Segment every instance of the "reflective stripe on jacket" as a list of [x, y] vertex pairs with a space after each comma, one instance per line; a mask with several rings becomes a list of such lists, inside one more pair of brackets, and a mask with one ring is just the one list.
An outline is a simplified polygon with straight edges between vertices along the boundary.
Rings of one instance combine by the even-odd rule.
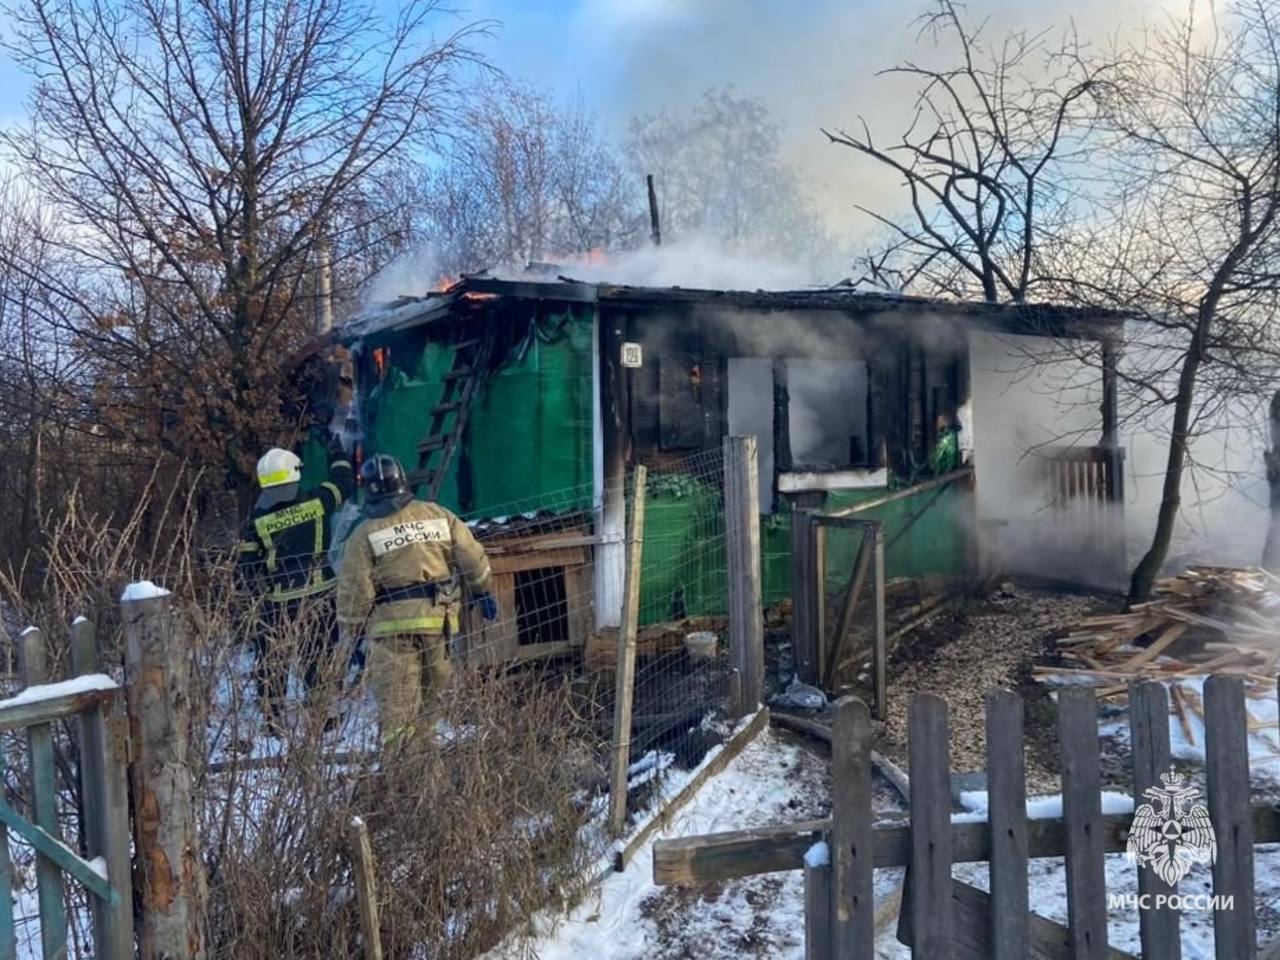
[[[387, 516], [365, 518], [352, 532], [347, 540], [338, 581], [337, 606], [339, 620], [346, 632], [370, 636], [409, 635], [437, 635], [445, 632], [446, 625], [456, 631], [460, 591], [454, 581], [457, 575], [473, 593], [487, 590], [491, 572], [485, 552], [465, 523], [447, 509], [435, 503], [411, 500]], [[379, 589], [388, 590], [423, 583], [436, 583], [439, 589], [434, 601], [417, 596], [375, 603]]]
[[281, 602], [321, 593], [334, 587], [336, 579], [328, 561], [331, 518], [355, 487], [350, 463], [344, 459], [333, 459], [330, 464], [330, 478], [313, 489], [279, 502], [260, 503], [249, 520], [237, 549], [237, 572], [242, 583], [267, 600]]

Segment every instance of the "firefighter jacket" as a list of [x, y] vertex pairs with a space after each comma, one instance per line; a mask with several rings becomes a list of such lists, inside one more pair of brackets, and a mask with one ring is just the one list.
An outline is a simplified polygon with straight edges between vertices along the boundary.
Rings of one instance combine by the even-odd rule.
[[333, 588], [337, 581], [328, 560], [331, 532], [331, 517], [355, 490], [354, 475], [350, 462], [336, 452], [330, 456], [330, 478], [314, 489], [299, 493], [297, 484], [263, 489], [238, 545], [237, 574], [240, 583], [271, 602], [281, 602], [322, 593]]
[[490, 566], [484, 550], [465, 523], [446, 508], [405, 495], [367, 508], [367, 517], [352, 531], [344, 550], [337, 591], [337, 614], [343, 630], [351, 636], [439, 635], [456, 631], [461, 581], [474, 593], [486, 591], [490, 580]]

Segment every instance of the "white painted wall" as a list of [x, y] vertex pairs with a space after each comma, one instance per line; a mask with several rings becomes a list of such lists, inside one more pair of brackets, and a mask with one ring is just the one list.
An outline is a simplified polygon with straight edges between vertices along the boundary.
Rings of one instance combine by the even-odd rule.
[[[1066, 358], [1060, 346], [1044, 338], [973, 333], [970, 338], [971, 383], [970, 436], [978, 479], [976, 513], [980, 523], [1002, 522], [1007, 559], [1033, 572], [1098, 582], [1096, 556], [1080, 538], [1087, 518], [1055, 515], [1042, 482], [1037, 447], [1056, 444], [1094, 445], [1101, 436], [1100, 387], [1096, 371], [1081, 361]], [[1194, 562], [1251, 565], [1259, 562], [1269, 516], [1262, 460], [1263, 441], [1256, 412], [1242, 402], [1228, 419], [1232, 425], [1195, 439], [1191, 450], [1198, 465], [1183, 481], [1183, 506], [1167, 567], [1177, 571]], [[1158, 417], [1122, 423], [1120, 439], [1125, 452], [1124, 536], [1128, 567], [1132, 567], [1149, 545], [1161, 496], [1165, 458], [1167, 413]], [[1128, 353], [1124, 363], [1139, 364], [1140, 358]], [[1052, 364], [1033, 364], [1032, 358], [1053, 359]]]

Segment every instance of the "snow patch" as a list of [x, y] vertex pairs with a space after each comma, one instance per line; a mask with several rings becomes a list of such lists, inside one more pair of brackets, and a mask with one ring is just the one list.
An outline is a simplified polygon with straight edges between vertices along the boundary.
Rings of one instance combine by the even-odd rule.
[[[989, 814], [989, 798], [986, 791], [962, 791], [959, 795], [960, 804], [966, 808], [965, 812], [952, 814], [952, 823], [986, 822]], [[1063, 814], [1063, 802], [1061, 794], [1030, 797], [1026, 799], [1026, 816], [1031, 820], [1061, 818]], [[1101, 795], [1102, 815], [1132, 813], [1134, 808], [1132, 798], [1127, 794], [1111, 791], [1103, 791]]]
[[131, 583], [126, 587], [121, 596], [121, 602], [128, 602], [155, 599], [169, 596], [171, 592], [149, 580], [143, 580]]
[[87, 618], [83, 615], [79, 615], [73, 619], [71, 626], [76, 626], [82, 623], [88, 622]]
[[104, 857], [99, 856], [87, 861], [87, 866], [104, 881], [109, 880], [108, 873], [107, 863]]
[[32, 704], [88, 692], [100, 692], [118, 689], [118, 685], [111, 677], [104, 674], [89, 674], [61, 682], [36, 685], [28, 687], [12, 697], [0, 700], [0, 711], [6, 708]]
[[804, 856], [804, 861], [807, 868], [815, 868], [830, 865], [830, 850], [828, 844], [823, 840], [812, 845], [806, 852]]

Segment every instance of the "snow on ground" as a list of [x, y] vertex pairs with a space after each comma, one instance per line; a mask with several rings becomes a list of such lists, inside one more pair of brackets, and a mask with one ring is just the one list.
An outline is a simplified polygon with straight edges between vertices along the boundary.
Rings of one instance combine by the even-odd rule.
[[[799, 870], [692, 888], [662, 888], [652, 884], [652, 844], [640, 851], [624, 873], [612, 875], [568, 916], [546, 921], [536, 939], [492, 952], [488, 960], [528, 957], [551, 960], [723, 960], [742, 957], [800, 960], [804, 954], [803, 881]], [[662, 836], [687, 836], [789, 822], [828, 815], [829, 795], [826, 759], [775, 733], [768, 731], [747, 747], [723, 773], [711, 779]], [[1255, 847], [1258, 929], [1264, 942], [1280, 932], [1280, 844]], [[1037, 914], [1064, 925], [1067, 920], [1064, 860], [1053, 858], [1033, 860], [1029, 866], [1030, 900]], [[1186, 909], [1182, 921], [1185, 960], [1210, 960], [1214, 955], [1211, 911]], [[1109, 908], [1109, 940], [1114, 947], [1137, 954], [1139, 947], [1138, 912], [1129, 905]], [[1106, 857], [1107, 894], [1137, 895], [1137, 867], [1120, 853]], [[896, 941], [896, 918], [890, 917], [877, 944], [877, 955], [888, 960], [907, 960], [911, 951]], [[1213, 893], [1210, 866], [1198, 864], [1180, 887], [1180, 893], [1191, 897]], [[953, 876], [982, 889], [988, 889], [986, 863], [956, 865]], [[1061, 815], [1061, 796], [1028, 798], [1028, 814], [1036, 818]], [[878, 908], [901, 881], [902, 870], [877, 870], [875, 887]], [[987, 795], [975, 792], [963, 795], [969, 810], [955, 815], [957, 822], [984, 818]], [[1130, 812], [1133, 800], [1123, 793], [1106, 792], [1103, 799], [1104, 813]]]
[[[652, 843], [636, 855], [625, 871], [611, 876], [568, 916], [550, 921], [532, 943], [512, 945], [492, 952], [491, 960], [534, 955], [540, 960], [678, 960], [717, 960], [742, 957], [803, 958], [803, 888], [800, 870], [695, 888], [656, 887], [652, 881]], [[710, 779], [661, 836], [674, 837], [733, 830], [822, 817], [830, 811], [826, 760], [810, 750], [770, 731], [757, 737], [722, 773]]]

